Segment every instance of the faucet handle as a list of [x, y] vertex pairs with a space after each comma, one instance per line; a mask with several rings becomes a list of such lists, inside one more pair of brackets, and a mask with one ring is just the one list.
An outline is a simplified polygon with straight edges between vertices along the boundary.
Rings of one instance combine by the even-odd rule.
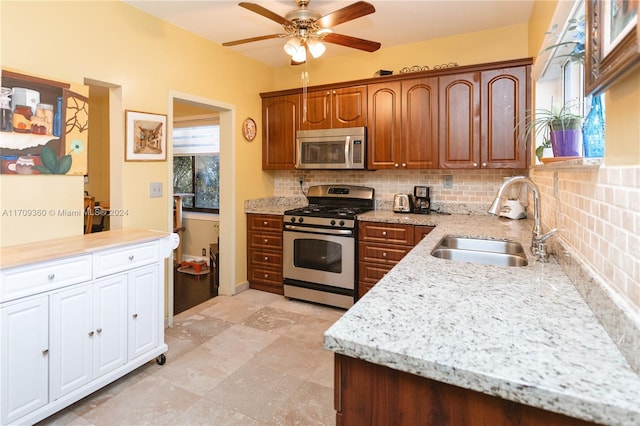
[[537, 239], [539, 243], [544, 243], [548, 239], [554, 235], [558, 232], [558, 228], [554, 228], [545, 234], [541, 236]]

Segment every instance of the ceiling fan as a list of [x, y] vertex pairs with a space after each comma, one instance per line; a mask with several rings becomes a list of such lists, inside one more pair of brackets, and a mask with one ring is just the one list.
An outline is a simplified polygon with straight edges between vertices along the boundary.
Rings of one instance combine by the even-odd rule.
[[323, 42], [336, 44], [369, 52], [377, 51], [382, 44], [376, 42], [345, 35], [334, 33], [330, 28], [375, 12], [374, 6], [364, 1], [359, 1], [343, 8], [323, 16], [319, 12], [306, 8], [311, 0], [295, 0], [298, 8], [289, 12], [283, 17], [255, 3], [241, 2], [240, 6], [283, 25], [284, 33], [267, 35], [232, 41], [223, 43], [223, 47], [276, 38], [289, 38], [284, 47], [285, 52], [291, 56], [293, 65], [305, 63], [308, 51], [314, 58], [320, 57], [326, 49]]

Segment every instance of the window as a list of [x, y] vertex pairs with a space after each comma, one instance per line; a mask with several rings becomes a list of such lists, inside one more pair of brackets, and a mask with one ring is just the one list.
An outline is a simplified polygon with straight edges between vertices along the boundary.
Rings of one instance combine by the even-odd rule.
[[219, 184], [220, 172], [219, 149], [219, 126], [217, 122], [217, 117], [206, 116], [202, 117], [192, 117], [185, 119], [176, 119], [174, 123], [173, 140], [174, 155], [173, 160], [173, 181], [174, 193], [187, 194], [194, 194], [194, 197], [183, 197], [182, 201], [184, 210], [212, 213], [219, 213]]

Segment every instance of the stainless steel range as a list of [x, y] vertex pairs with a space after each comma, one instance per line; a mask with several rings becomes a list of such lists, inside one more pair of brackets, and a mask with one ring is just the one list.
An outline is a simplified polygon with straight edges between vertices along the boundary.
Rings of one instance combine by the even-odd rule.
[[285, 212], [283, 230], [283, 262], [284, 296], [344, 308], [349, 308], [354, 304], [356, 276], [357, 214], [374, 209], [374, 189], [360, 186], [342, 185], [320, 185], [310, 187], [307, 194], [309, 205], [304, 207]]

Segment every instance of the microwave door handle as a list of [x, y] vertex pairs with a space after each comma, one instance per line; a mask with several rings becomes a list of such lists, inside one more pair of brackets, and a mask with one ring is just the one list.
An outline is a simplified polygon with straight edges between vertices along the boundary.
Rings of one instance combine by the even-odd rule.
[[346, 135], [345, 140], [345, 144], [344, 148], [345, 154], [345, 164], [346, 162], [347, 167], [351, 167], [352, 163], [350, 154], [351, 137]]
[[299, 169], [301, 165], [300, 155], [301, 149], [301, 143], [299, 139], [297, 137], [296, 140], [296, 149], [295, 168], [298, 169]]

